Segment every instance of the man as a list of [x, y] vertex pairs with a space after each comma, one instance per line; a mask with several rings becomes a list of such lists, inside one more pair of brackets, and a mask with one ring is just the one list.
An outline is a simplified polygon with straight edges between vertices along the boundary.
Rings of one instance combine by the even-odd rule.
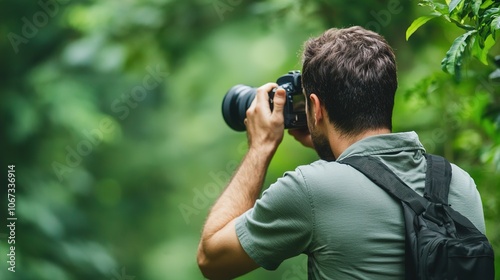
[[[410, 187], [422, 194], [425, 180], [426, 162], [423, 147], [414, 132], [392, 133], [392, 113], [397, 82], [395, 57], [392, 50], [380, 35], [359, 27], [345, 29], [331, 29], [305, 43], [303, 58], [302, 80], [307, 109], [308, 131], [290, 130], [291, 134], [306, 146], [314, 147], [321, 159], [308, 165], [300, 166], [293, 172], [288, 172], [258, 198], [269, 163], [283, 137], [283, 120], [284, 90], [280, 89], [275, 93], [273, 111], [269, 109], [268, 92], [278, 85], [270, 83], [259, 88], [255, 99], [247, 112], [246, 124], [248, 136], [249, 150], [227, 187], [211, 210], [203, 230], [198, 253], [198, 264], [206, 278], [217, 279], [233, 278], [260, 267], [274, 271], [284, 260], [300, 254], [308, 254], [308, 279], [404, 279], [405, 231], [401, 205], [354, 168], [334, 161], [355, 155], [372, 156], [381, 160]], [[474, 182], [466, 172], [452, 164], [452, 179], [450, 188], [449, 201], [453, 208], [471, 220], [481, 232], [485, 231], [481, 201]]]

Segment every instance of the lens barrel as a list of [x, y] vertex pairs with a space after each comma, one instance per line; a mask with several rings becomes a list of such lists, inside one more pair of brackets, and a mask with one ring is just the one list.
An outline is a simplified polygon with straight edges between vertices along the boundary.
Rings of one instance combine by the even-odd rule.
[[[286, 74], [279, 77], [276, 82], [279, 87], [283, 88], [286, 92], [286, 100], [283, 108], [284, 126], [285, 129], [307, 128], [307, 117], [305, 111], [305, 100], [302, 92], [301, 79], [301, 75], [299, 70], [290, 71]], [[223, 117], [227, 125], [234, 130], [239, 131], [245, 131], [246, 127], [244, 121], [246, 117], [246, 112], [250, 106], [255, 97], [257, 92], [257, 88], [239, 84], [231, 88], [226, 94], [223, 99], [222, 106], [222, 111]], [[269, 108], [273, 111], [273, 101], [276, 88], [269, 92]]]
[[224, 97], [222, 104], [222, 111], [223, 117], [227, 125], [234, 130], [239, 131], [245, 131], [246, 127], [244, 123], [244, 119], [246, 118], [246, 112], [256, 95], [257, 89], [252, 87], [244, 85], [236, 85], [229, 90]]

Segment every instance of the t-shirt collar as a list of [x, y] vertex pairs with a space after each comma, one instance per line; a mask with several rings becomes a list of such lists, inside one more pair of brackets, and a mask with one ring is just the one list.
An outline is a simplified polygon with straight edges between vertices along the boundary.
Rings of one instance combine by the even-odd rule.
[[341, 160], [347, 157], [356, 155], [361, 156], [378, 155], [386, 153], [391, 153], [412, 150], [421, 150], [425, 153], [425, 149], [420, 142], [417, 134], [413, 131], [409, 132], [403, 132], [397, 133], [381, 134], [364, 138], [356, 142], [350, 146], [339, 156], [337, 160]]

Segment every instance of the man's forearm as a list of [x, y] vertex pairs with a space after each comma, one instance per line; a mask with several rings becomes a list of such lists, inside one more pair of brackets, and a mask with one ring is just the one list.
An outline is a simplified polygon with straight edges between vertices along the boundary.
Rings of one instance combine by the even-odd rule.
[[252, 207], [259, 196], [268, 166], [274, 153], [282, 140], [284, 131], [283, 110], [286, 99], [284, 88], [276, 90], [274, 97], [274, 111], [269, 110], [269, 92], [278, 85], [274, 83], [269, 83], [257, 89], [255, 98], [246, 112], [245, 124], [247, 131], [247, 135], [250, 148], [238, 169], [226, 188], [209, 213], [200, 241], [197, 258], [200, 269], [206, 278], [230, 279], [256, 269], [258, 265], [244, 250], [235, 231], [235, 219]]
[[269, 164], [274, 152], [265, 152], [254, 149], [250, 149], [244, 158], [241, 164], [226, 188], [211, 210], [209, 214], [202, 233], [201, 243], [207, 240], [231, 221], [249, 209], [253, 206], [260, 193]]

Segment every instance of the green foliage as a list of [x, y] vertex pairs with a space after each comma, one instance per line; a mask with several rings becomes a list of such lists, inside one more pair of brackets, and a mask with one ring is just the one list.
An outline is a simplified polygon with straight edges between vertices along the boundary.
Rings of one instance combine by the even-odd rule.
[[[7, 191], [0, 192], [0, 220], [4, 221], [0, 235], [0, 279], [67, 279], [202, 279], [195, 262], [198, 239], [205, 216], [246, 150], [246, 135], [232, 131], [224, 124], [220, 112], [222, 97], [232, 85], [240, 83], [256, 86], [271, 81], [289, 70], [301, 68], [299, 54], [304, 41], [328, 28], [360, 25], [383, 34], [395, 50], [398, 61], [400, 86], [394, 112], [394, 131], [417, 130], [428, 151], [445, 155], [471, 173], [482, 195], [488, 233], [497, 251], [497, 267], [500, 262], [500, 195], [498, 191], [500, 179], [500, 96], [494, 67], [472, 64], [459, 84], [439, 70], [439, 61], [451, 43], [442, 35], [454, 31], [447, 26], [438, 26], [423, 35], [419, 32], [407, 35], [421, 39], [405, 42], [404, 35], [410, 19], [420, 16], [417, 6], [407, 1], [332, 0], [324, 1], [262, 0], [258, 1], [212, 0], [148, 0], [110, 1], [84, 0], [67, 1], [46, 0], [42, 1], [0, 1], [1, 33], [5, 37], [0, 42], [0, 122], [3, 148], [0, 167], [6, 174], [8, 165], [16, 164], [16, 258], [16, 273], [7, 271], [8, 233], [5, 226]], [[498, 30], [498, 1], [483, 1], [458, 1], [450, 14], [448, 5], [442, 4], [437, 11], [457, 21], [469, 10], [483, 20], [479, 30], [468, 19], [462, 24], [474, 26], [462, 53], [463, 43], [457, 46], [456, 62], [468, 54], [481, 52], [482, 61], [488, 61], [485, 50], [496, 50], [494, 30]], [[313, 151], [305, 149], [285, 133], [285, 138], [270, 166], [266, 186], [287, 171], [318, 158]], [[258, 270], [240, 279], [307, 279], [305, 255], [284, 262], [277, 271]], [[422, 19], [413, 29], [427, 27]]]
[[484, 1], [480, 0], [466, 1], [468, 0], [446, 0], [446, 4], [438, 0], [423, 0], [418, 4], [429, 7], [432, 11], [431, 15], [417, 18], [410, 26], [407, 30], [406, 37], [407, 40], [417, 29], [433, 18], [442, 18], [454, 24], [465, 31], [465, 33], [456, 38], [447, 53], [441, 64], [443, 70], [448, 73], [454, 75], [457, 80], [461, 80], [461, 75], [462, 61], [470, 54], [486, 65], [488, 64], [488, 53], [495, 44], [497, 31], [500, 29], [500, 2], [491, 0]]
[[455, 75], [458, 81], [461, 79], [461, 74], [460, 70], [462, 66], [462, 60], [467, 47], [470, 43], [472, 36], [478, 31], [474, 30], [471, 30], [455, 39], [451, 47], [446, 54], [446, 55], [441, 64], [444, 71]]
[[435, 13], [430, 15], [420, 17], [413, 21], [412, 24], [408, 28], [406, 32], [406, 39], [407, 41], [410, 37], [416, 30], [429, 21], [441, 15], [437, 13]]

